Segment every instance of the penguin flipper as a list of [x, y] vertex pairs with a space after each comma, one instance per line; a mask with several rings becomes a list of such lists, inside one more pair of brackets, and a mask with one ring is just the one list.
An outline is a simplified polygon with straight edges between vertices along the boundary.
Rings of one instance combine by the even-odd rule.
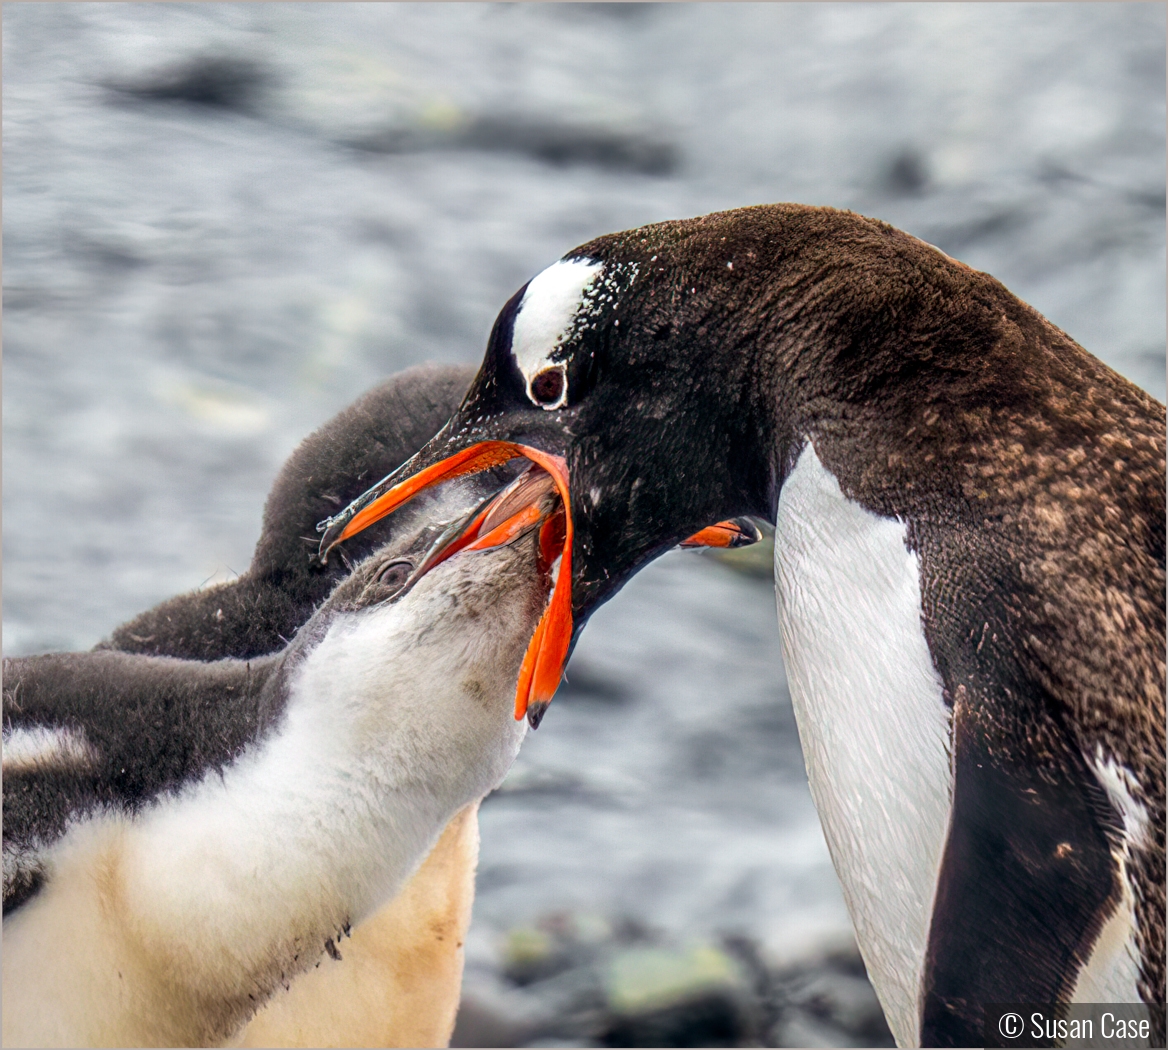
[[1041, 746], [1009, 738], [983, 705], [960, 685], [953, 706], [953, 798], [950, 828], [939, 873], [924, 970], [921, 1027], [921, 1046], [984, 1046], [983, 1005], [991, 1003], [1047, 1003], [1068, 1001], [1100, 931], [1120, 903], [1122, 888], [1112, 850], [1116, 820], [1096, 777], [1079, 752], [1061, 738], [1053, 725], [1045, 726]]

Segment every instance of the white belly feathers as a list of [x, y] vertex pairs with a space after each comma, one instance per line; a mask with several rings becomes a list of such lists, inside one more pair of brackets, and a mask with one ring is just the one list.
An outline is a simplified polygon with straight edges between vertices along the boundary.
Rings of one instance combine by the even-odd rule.
[[906, 527], [898, 520], [882, 518], [848, 500], [809, 442], [781, 492], [776, 523], [775, 576], [783, 654], [813, 796], [869, 973], [899, 1045], [919, 1045], [920, 988], [933, 901], [951, 812], [950, 714], [923, 634], [918, 560], [905, 546]]

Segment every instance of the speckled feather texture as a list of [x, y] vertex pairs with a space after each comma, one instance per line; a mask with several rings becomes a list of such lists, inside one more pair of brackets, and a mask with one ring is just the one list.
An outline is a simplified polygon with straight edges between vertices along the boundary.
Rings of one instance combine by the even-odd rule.
[[743, 409], [755, 434], [774, 437], [780, 480], [807, 436], [848, 497], [876, 513], [904, 520], [922, 561], [923, 624], [952, 703], [961, 700], [989, 748], [1004, 761], [1080, 778], [1098, 749], [1134, 774], [1137, 801], [1148, 808], [1151, 832], [1132, 860], [1141, 933], [1141, 991], [1150, 1002], [1164, 999], [1165, 407], [1099, 361], [996, 281], [887, 224], [843, 211], [776, 204], [643, 228], [588, 243], [570, 255], [655, 266], [657, 275], [633, 288], [618, 311], [631, 357], [663, 358], [651, 343], [691, 343], [676, 355], [692, 362], [695, 343], [704, 349], [699, 384]]
[[[1109, 368], [992, 278], [883, 222], [828, 208], [777, 203], [653, 225], [588, 241], [556, 265], [585, 264], [591, 286], [613, 275], [633, 275], [610, 301], [584, 300], [547, 352], [567, 390], [555, 411], [547, 411], [523, 373], [512, 346], [528, 304], [523, 289], [500, 312], [481, 371], [447, 431], [419, 455], [418, 467], [480, 440], [522, 440], [562, 453], [570, 467], [575, 528], [573, 596], [577, 627], [647, 562], [705, 522], [744, 513], [774, 518], [782, 485], [809, 441], [846, 500], [904, 527], [906, 545], [919, 562], [921, 622], [952, 720], [952, 823], [941, 861], [922, 982], [922, 1039], [965, 1046], [981, 1041], [980, 1002], [1070, 998], [1102, 933], [1131, 894], [1139, 934], [1139, 993], [1150, 1002], [1164, 998], [1164, 599], [1165, 418], [1163, 406]], [[1131, 803], [1147, 812], [1147, 834], [1133, 836], [1098, 770], [1111, 761], [1131, 779]]]

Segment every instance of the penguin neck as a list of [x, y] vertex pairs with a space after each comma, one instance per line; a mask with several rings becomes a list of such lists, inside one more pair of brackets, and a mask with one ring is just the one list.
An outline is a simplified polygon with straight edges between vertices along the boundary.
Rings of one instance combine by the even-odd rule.
[[[526, 727], [511, 721], [507, 686], [484, 680], [486, 693], [503, 696], [503, 704], [466, 703], [467, 651], [445, 638], [419, 646], [419, 633], [436, 620], [430, 606], [413, 603], [366, 608], [334, 617], [319, 640], [273, 677], [273, 687], [286, 692], [281, 718], [266, 738], [225, 771], [158, 805], [127, 828], [116, 849], [115, 903], [151, 957], [168, 958], [179, 972], [199, 974], [208, 994], [227, 999], [242, 989], [266, 991], [286, 976], [313, 964], [327, 946], [395, 893], [416, 868], [455, 812], [495, 787], [510, 765]], [[216, 970], [197, 961], [221, 956], [229, 960]]]

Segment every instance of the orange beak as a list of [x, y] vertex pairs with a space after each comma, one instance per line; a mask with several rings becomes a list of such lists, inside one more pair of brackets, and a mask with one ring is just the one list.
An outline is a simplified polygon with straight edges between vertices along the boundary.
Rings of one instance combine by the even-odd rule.
[[756, 526], [745, 518], [734, 518], [706, 527], [679, 544], [680, 548], [697, 548], [701, 547], [724, 548], [737, 548], [753, 544], [761, 540], [761, 534]]
[[[573, 535], [566, 460], [525, 445], [501, 441], [480, 442], [418, 472], [390, 489], [356, 513], [330, 545], [342, 542], [380, 520], [422, 491], [438, 483], [498, 466], [518, 457], [526, 457], [550, 474], [564, 508], [562, 531], [558, 523], [558, 514], [547, 521], [541, 531], [541, 558], [550, 565], [557, 555], [561, 560], [551, 599], [535, 630], [520, 669], [515, 700], [514, 716], [518, 721], [526, 715], [536, 725], [560, 683], [572, 636], [571, 561]], [[443, 552], [444, 559], [463, 549], [485, 549], [505, 543], [539, 521], [539, 511], [530, 505], [480, 537], [478, 532], [488, 515], [488, 510], [477, 516], [459, 539]]]
[[[561, 457], [518, 443], [499, 441], [480, 442], [422, 470], [387, 490], [360, 510], [328, 544], [328, 549], [364, 530], [433, 485], [501, 465], [517, 457], [526, 457], [550, 475], [563, 508], [543, 522], [540, 531], [540, 562], [546, 570], [559, 558], [560, 566], [549, 604], [537, 625], [519, 670], [513, 715], [517, 721], [526, 716], [537, 726], [561, 681], [573, 631], [571, 589], [573, 528], [566, 461]], [[541, 514], [536, 503], [529, 503], [479, 535], [499, 501], [494, 501], [476, 515], [460, 536], [446, 547], [427, 570], [461, 550], [484, 550], [507, 543], [539, 523]], [[707, 527], [680, 544], [684, 547], [737, 547], [758, 541], [759, 534], [752, 524], [736, 519]]]

